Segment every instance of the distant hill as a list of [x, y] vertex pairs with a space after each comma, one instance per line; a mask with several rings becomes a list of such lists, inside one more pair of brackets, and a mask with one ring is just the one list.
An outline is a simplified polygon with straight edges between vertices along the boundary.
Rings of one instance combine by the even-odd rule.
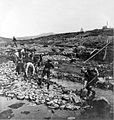
[[9, 42], [13, 39], [2, 37], [0, 37], [0, 43]]
[[12, 40], [13, 39], [2, 37], [0, 37], [0, 46], [3, 46], [11, 42]]
[[48, 32], [50, 33], [43, 33], [38, 35], [32, 36], [19, 37], [16, 37], [17, 40], [27, 40], [34, 39], [44, 36], [54, 35], [54, 33], [52, 32]]

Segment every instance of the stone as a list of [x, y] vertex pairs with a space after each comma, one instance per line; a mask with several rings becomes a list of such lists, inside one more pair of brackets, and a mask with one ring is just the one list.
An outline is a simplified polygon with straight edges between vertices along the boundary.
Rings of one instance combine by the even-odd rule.
[[59, 108], [59, 105], [54, 103], [53, 105], [55, 108]]
[[62, 105], [61, 104], [60, 109], [64, 109], [66, 106], [67, 105]]
[[62, 94], [62, 99], [68, 101], [69, 101], [69, 96], [65, 94], [63, 96]]
[[104, 112], [108, 111], [106, 112], [110, 111], [111, 106], [108, 100], [104, 97], [98, 97], [100, 98], [96, 98], [91, 102], [91, 106], [93, 106], [93, 108], [100, 112]]
[[49, 105], [53, 104], [53, 101], [49, 101], [51, 102], [47, 102], [47, 105]]
[[14, 98], [15, 95], [10, 93], [6, 96], [9, 97]]
[[0, 95], [3, 95], [4, 94], [3, 89], [0, 89]]
[[74, 105], [69, 103], [66, 104], [66, 109], [73, 110], [74, 110]]
[[75, 120], [75, 117], [68, 117], [67, 120]]
[[80, 106], [74, 106], [74, 110], [77, 110], [81, 108]]
[[73, 95], [72, 98], [73, 102], [76, 104], [81, 102], [81, 98], [79, 96], [75, 95]]
[[25, 96], [22, 94], [18, 94], [17, 97], [18, 100], [24, 100]]

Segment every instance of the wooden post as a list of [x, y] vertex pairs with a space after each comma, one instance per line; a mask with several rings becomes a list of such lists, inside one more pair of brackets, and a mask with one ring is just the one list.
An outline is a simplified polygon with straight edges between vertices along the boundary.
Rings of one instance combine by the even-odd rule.
[[105, 48], [110, 44], [110, 42], [108, 43], [96, 53], [85, 61], [83, 62], [85, 63], [91, 59], [95, 56]]

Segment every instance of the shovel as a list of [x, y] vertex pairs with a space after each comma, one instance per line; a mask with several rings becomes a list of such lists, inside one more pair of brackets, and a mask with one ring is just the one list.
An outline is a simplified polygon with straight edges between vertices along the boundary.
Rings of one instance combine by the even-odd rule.
[[95, 76], [85, 87], [84, 86], [82, 90], [84, 90], [89, 84], [95, 80], [97, 76]]

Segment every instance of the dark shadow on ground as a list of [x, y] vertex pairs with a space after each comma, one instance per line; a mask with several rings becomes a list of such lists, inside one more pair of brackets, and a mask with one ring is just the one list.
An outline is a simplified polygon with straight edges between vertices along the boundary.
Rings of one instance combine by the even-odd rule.
[[17, 103], [13, 104], [7, 107], [9, 107], [13, 109], [18, 109], [18, 108], [23, 106], [25, 103]]
[[9, 119], [13, 117], [14, 115], [12, 109], [7, 109], [9, 110], [6, 110], [0, 113], [0, 119]]

